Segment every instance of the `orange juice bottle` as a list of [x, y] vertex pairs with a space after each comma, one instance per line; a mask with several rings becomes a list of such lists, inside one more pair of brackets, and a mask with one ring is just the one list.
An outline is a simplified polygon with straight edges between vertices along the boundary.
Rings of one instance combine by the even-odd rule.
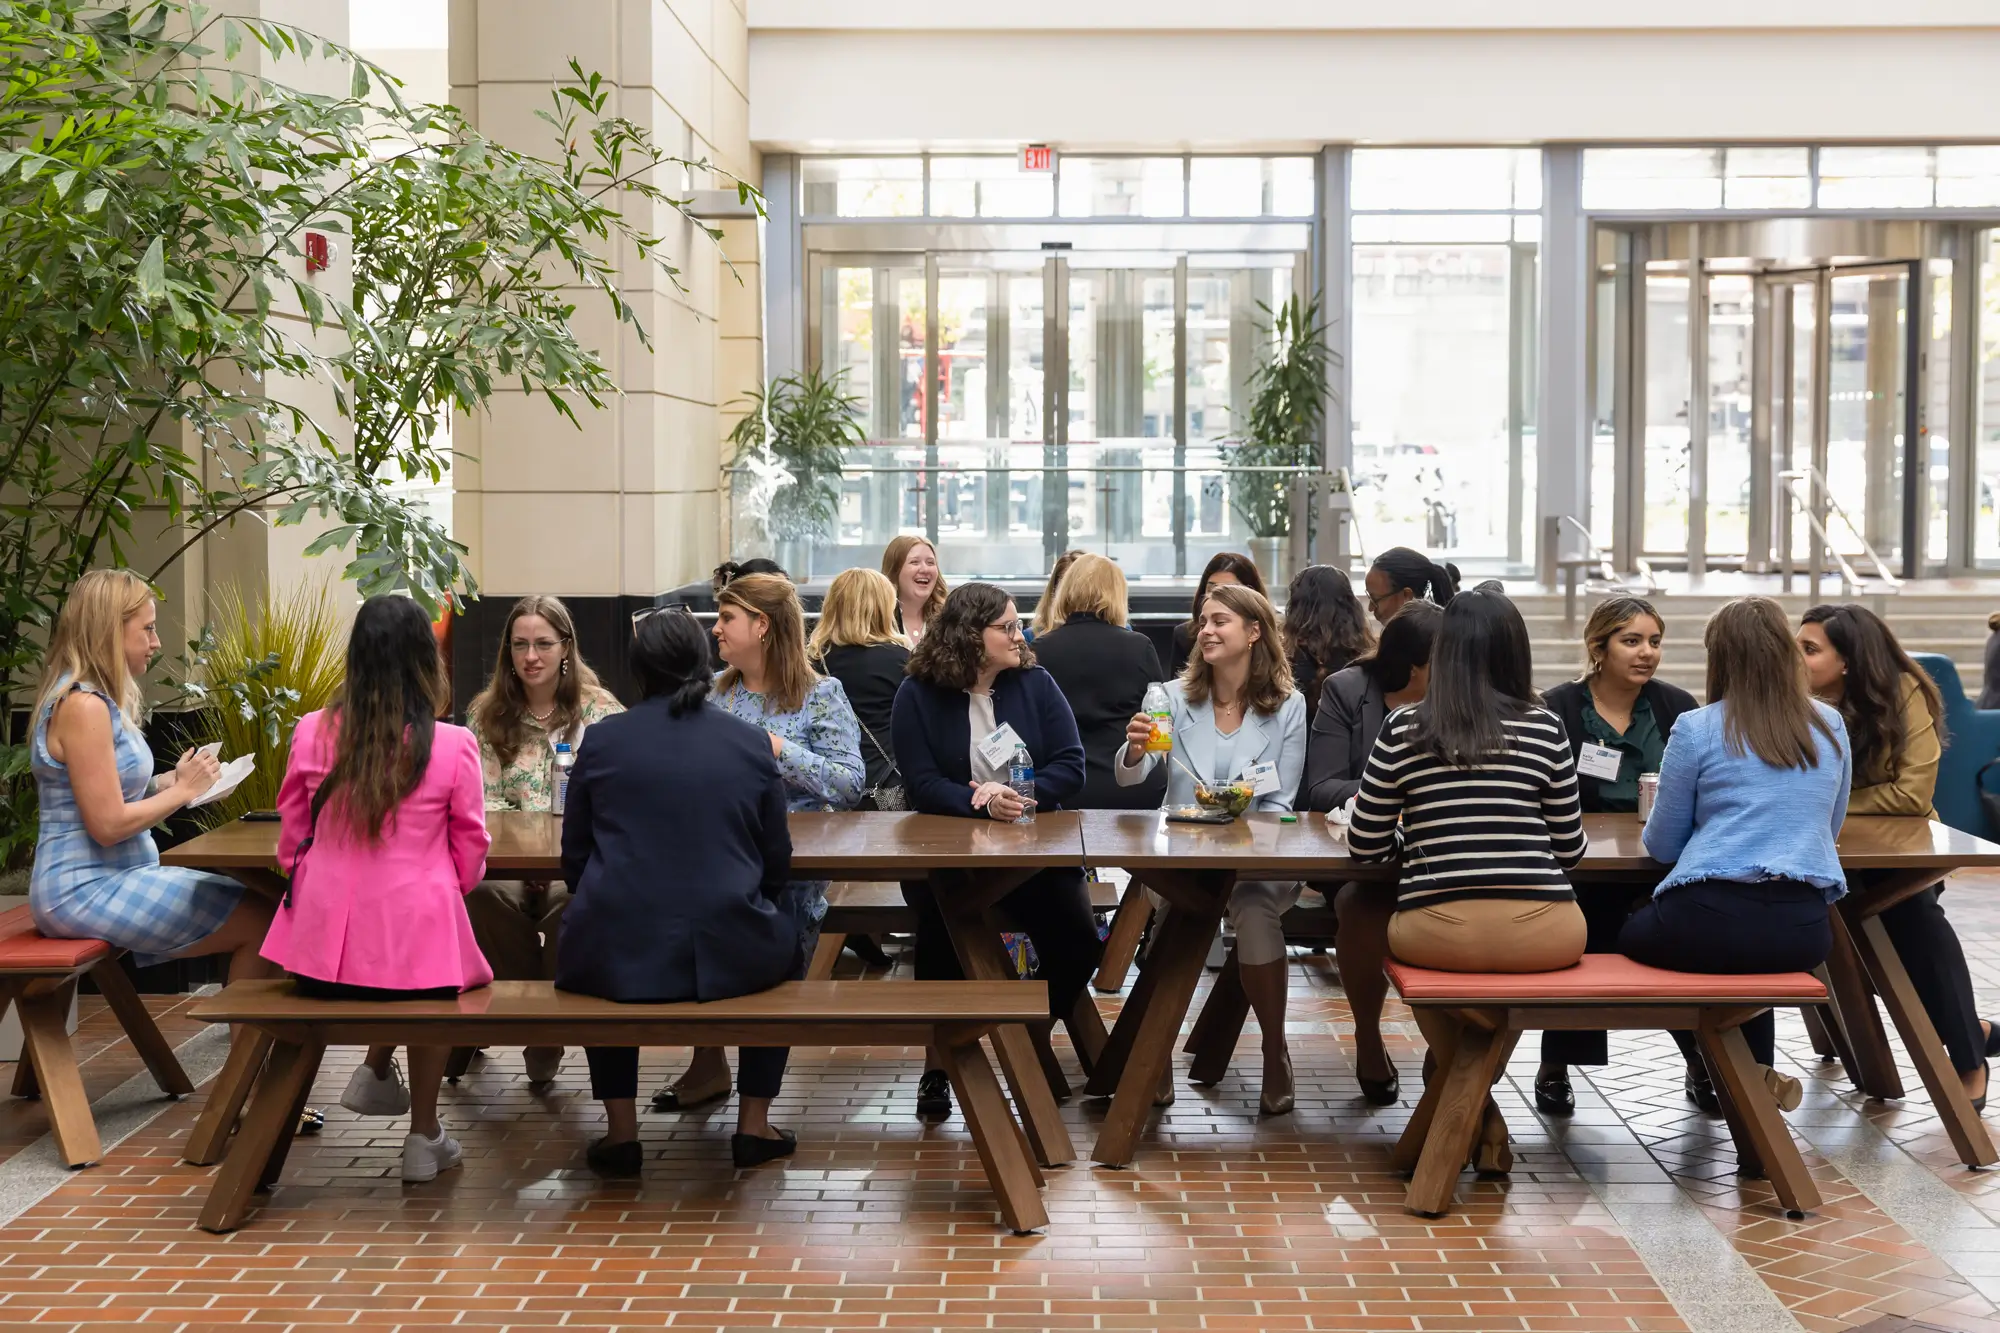
[[1157, 682], [1149, 686], [1144, 698], [1143, 709], [1152, 719], [1152, 730], [1145, 748], [1148, 753], [1167, 753], [1173, 749], [1173, 728], [1170, 701], [1164, 686]]

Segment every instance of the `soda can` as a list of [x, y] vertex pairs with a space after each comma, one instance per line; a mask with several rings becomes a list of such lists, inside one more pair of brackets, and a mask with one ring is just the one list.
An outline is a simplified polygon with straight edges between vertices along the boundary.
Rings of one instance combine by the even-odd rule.
[[1645, 773], [1638, 776], [1637, 812], [1639, 821], [1643, 824], [1649, 820], [1657, 795], [1660, 779], [1658, 773]]

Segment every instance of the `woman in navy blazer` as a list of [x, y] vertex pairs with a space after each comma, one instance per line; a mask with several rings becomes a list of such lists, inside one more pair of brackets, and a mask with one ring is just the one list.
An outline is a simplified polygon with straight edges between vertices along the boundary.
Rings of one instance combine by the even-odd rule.
[[[1025, 745], [1034, 763], [1036, 809], [1055, 811], [1079, 797], [1085, 781], [1084, 753], [1069, 706], [1050, 674], [1033, 663], [1014, 603], [1002, 588], [972, 582], [952, 591], [913, 653], [893, 708], [893, 745], [913, 810], [930, 814], [1014, 821], [1025, 805], [1007, 784], [1008, 757], [988, 761], [978, 743], [1011, 729], [1008, 739]], [[1081, 867], [1042, 870], [1000, 901], [1001, 908], [1028, 934], [1040, 962], [1040, 976], [1048, 985], [1051, 1018], [1070, 1016], [1097, 965], [1100, 946]], [[964, 977], [928, 882], [905, 882], [903, 895], [917, 914], [916, 975], [919, 980]], [[918, 1110], [928, 1117], [951, 1113], [948, 1079], [933, 1056], [919, 1085]]]
[[[713, 1000], [755, 993], [805, 973], [798, 928], [782, 900], [791, 860], [786, 791], [767, 736], [760, 728], [704, 704], [710, 688], [707, 640], [694, 618], [672, 607], [638, 623], [631, 657], [645, 699], [630, 711], [593, 723], [577, 755], [562, 821], [563, 876], [573, 891], [557, 950], [556, 986], [564, 990], [626, 1002]], [[609, 1132], [587, 1154], [592, 1169], [609, 1176], [638, 1176], [642, 1159], [635, 1112], [638, 1066], [635, 1047], [587, 1047], [593, 1095], [605, 1103]], [[736, 1166], [745, 1167], [792, 1153], [795, 1137], [768, 1124], [769, 1103], [779, 1092], [788, 1054], [784, 1047], [740, 1051], [738, 1128], [731, 1147]]]

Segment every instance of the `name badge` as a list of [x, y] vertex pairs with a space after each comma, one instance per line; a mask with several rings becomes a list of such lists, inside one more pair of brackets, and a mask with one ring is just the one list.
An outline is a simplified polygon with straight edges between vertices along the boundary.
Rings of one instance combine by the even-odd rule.
[[1595, 779], [1614, 782], [1618, 779], [1623, 759], [1623, 752], [1610, 747], [1587, 743], [1580, 747], [1577, 765], [1580, 775]]
[[1250, 784], [1253, 794], [1258, 796], [1276, 794], [1279, 790], [1278, 772], [1274, 761], [1251, 764], [1242, 774], [1242, 779]]
[[977, 743], [977, 748], [988, 765], [998, 768], [1007, 766], [1021, 742], [1019, 735], [1009, 723], [1003, 723]]

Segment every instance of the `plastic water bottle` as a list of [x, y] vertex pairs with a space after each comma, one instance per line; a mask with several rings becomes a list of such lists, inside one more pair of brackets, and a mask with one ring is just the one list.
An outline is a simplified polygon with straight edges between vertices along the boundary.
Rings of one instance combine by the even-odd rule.
[[1032, 757], [1025, 744], [1018, 745], [1010, 763], [1008, 785], [1021, 797], [1025, 808], [1015, 822], [1020, 823], [1035, 822], [1035, 784]]
[[566, 742], [557, 742], [554, 762], [552, 813], [560, 817], [565, 813], [568, 787], [575, 761], [571, 746]]
[[1151, 718], [1152, 730], [1144, 749], [1152, 753], [1167, 753], [1173, 749], [1173, 729], [1170, 698], [1164, 685], [1156, 682], [1148, 686], [1141, 710]]

